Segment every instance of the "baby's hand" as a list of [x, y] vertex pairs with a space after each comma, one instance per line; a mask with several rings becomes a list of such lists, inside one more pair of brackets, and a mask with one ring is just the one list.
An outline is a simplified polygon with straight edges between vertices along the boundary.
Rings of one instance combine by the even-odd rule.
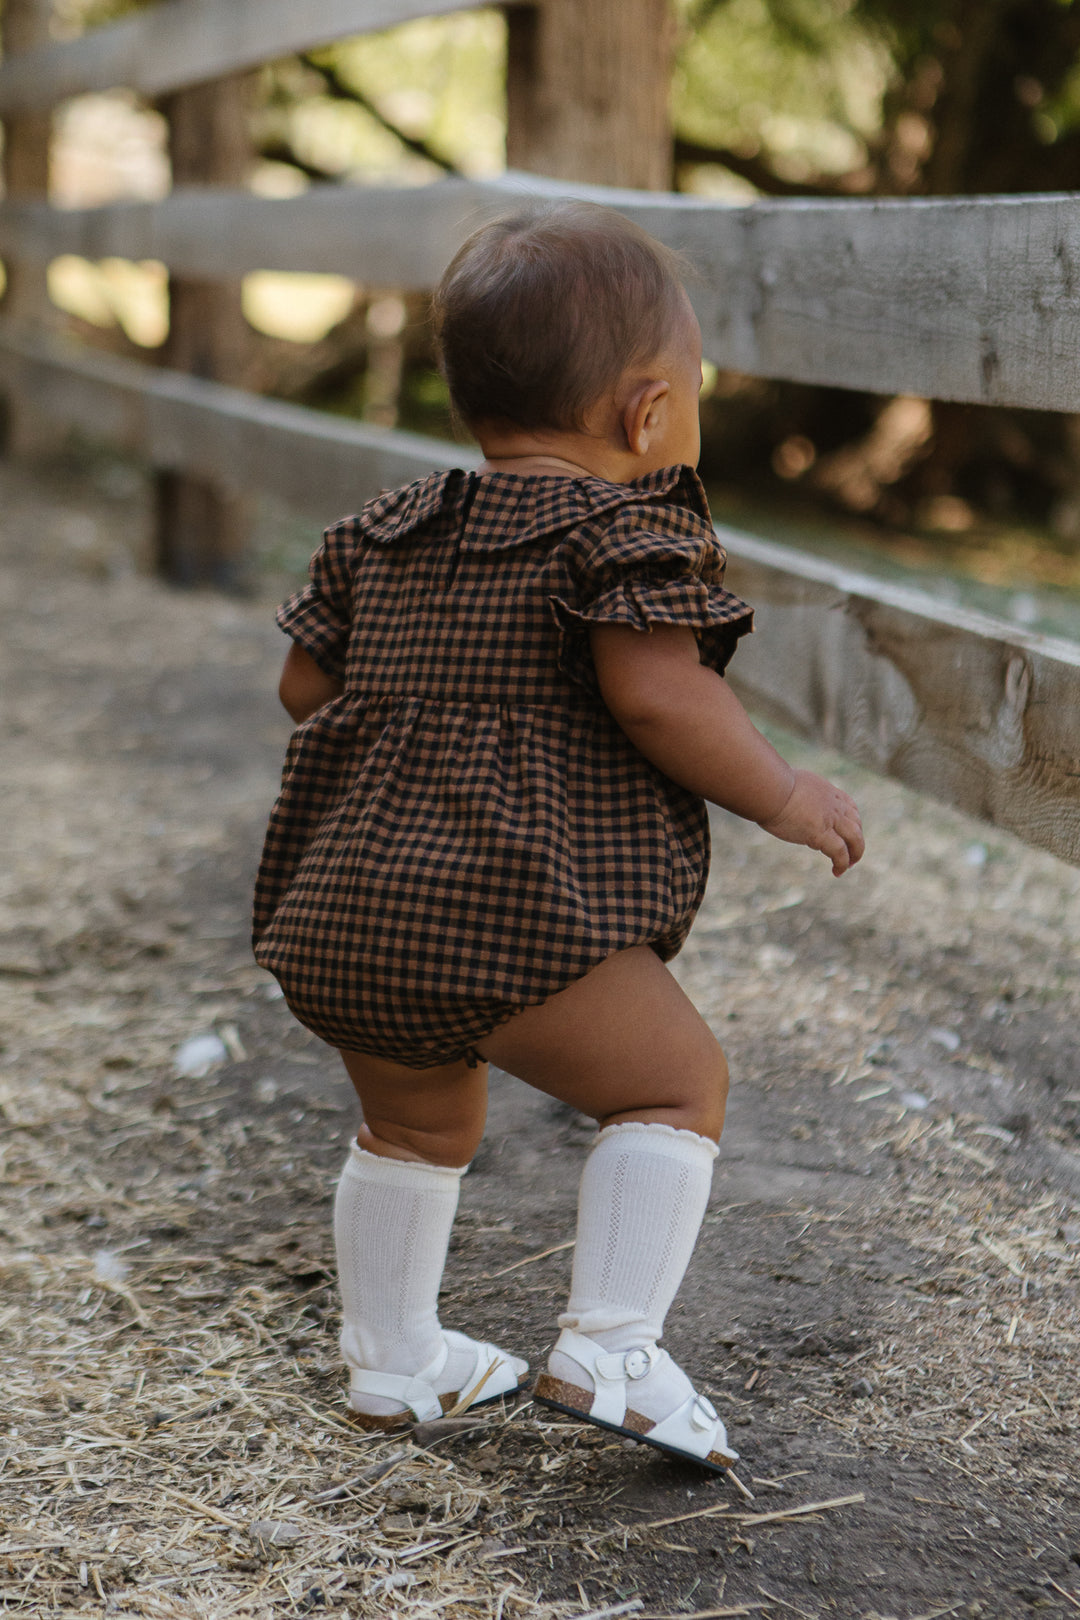
[[782, 840], [807, 846], [823, 853], [832, 863], [833, 875], [840, 876], [861, 858], [865, 847], [860, 817], [856, 805], [849, 795], [831, 783], [809, 771], [797, 770], [791, 794], [779, 814], [759, 824], [769, 833]]

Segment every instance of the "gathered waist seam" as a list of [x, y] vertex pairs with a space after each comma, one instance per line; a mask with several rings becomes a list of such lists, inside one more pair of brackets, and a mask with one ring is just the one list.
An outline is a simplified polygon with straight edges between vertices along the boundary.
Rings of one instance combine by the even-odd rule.
[[341, 700], [373, 705], [420, 705], [436, 709], [455, 709], [459, 710], [480, 709], [503, 711], [533, 712], [537, 710], [564, 712], [569, 708], [593, 713], [603, 706], [594, 699], [590, 701], [587, 695], [572, 692], [549, 699], [524, 699], [516, 700], [437, 696], [422, 693], [354, 691], [347, 688], [341, 695]]

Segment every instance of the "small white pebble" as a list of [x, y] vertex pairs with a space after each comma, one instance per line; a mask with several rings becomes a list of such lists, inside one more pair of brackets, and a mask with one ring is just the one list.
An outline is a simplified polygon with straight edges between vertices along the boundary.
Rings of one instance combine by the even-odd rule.
[[248, 1533], [253, 1540], [267, 1546], [290, 1546], [303, 1538], [304, 1532], [300, 1525], [287, 1521], [257, 1520], [248, 1525]]
[[904, 1109], [915, 1111], [925, 1111], [929, 1105], [929, 1099], [918, 1092], [907, 1091], [901, 1093], [898, 1100]]
[[950, 1053], [954, 1053], [960, 1048], [961, 1042], [960, 1036], [954, 1031], [946, 1028], [933, 1028], [928, 1031], [927, 1039], [940, 1046]]
[[985, 866], [988, 858], [988, 849], [983, 843], [974, 843], [964, 848], [963, 857], [966, 864], [972, 868], [979, 869]]
[[227, 1059], [226, 1046], [216, 1034], [203, 1034], [192, 1037], [183, 1043], [176, 1052], [174, 1064], [176, 1074], [181, 1077], [201, 1078]]
[[129, 1268], [116, 1252], [101, 1248], [93, 1255], [94, 1278], [98, 1283], [115, 1285], [123, 1282], [127, 1276]]

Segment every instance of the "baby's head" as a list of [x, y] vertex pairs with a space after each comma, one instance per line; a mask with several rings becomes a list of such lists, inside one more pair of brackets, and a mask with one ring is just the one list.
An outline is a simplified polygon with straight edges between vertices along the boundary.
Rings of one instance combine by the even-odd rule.
[[612, 451], [623, 450], [630, 477], [676, 460], [696, 462], [700, 337], [683, 283], [684, 268], [678, 256], [619, 214], [591, 203], [568, 202], [516, 214], [482, 227], [458, 250], [435, 295], [435, 319], [443, 366], [456, 414], [488, 450], [489, 441], [551, 448], [610, 440]]

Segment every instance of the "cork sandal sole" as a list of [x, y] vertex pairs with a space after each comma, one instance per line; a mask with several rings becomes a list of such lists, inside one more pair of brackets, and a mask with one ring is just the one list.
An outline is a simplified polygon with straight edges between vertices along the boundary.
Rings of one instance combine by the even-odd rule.
[[[418, 1419], [407, 1409], [401, 1412], [382, 1415], [364, 1413], [350, 1408], [343, 1414], [346, 1421], [365, 1432], [379, 1432], [386, 1433], [403, 1432], [416, 1426]], [[482, 1398], [471, 1402], [465, 1410], [469, 1412], [505, 1399], [512, 1398], [525, 1388], [528, 1382], [528, 1375], [524, 1375], [515, 1389]], [[443, 1416], [454, 1413], [462, 1398], [462, 1391], [440, 1394], [438, 1398]]]
[[573, 1418], [648, 1445], [666, 1454], [697, 1465], [711, 1472], [725, 1475], [738, 1459], [713, 1450], [703, 1457], [650, 1438], [650, 1431], [657, 1426], [653, 1420], [627, 1409], [624, 1424], [615, 1424], [589, 1415], [593, 1397], [588, 1391], [545, 1373], [539, 1377], [532, 1398], [539, 1404]]

